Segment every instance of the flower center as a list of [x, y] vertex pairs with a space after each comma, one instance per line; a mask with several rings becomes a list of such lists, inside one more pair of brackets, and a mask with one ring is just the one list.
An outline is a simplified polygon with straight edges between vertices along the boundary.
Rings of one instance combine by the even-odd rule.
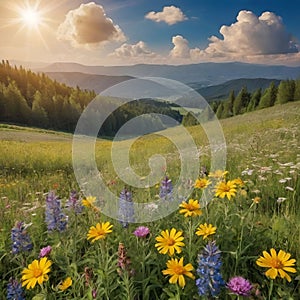
[[197, 208], [191, 204], [187, 204], [186, 207], [187, 210], [192, 211], [196, 210]]
[[183, 275], [185, 271], [183, 267], [181, 266], [178, 266], [174, 267], [174, 273], [178, 275]]
[[97, 229], [97, 235], [100, 236], [105, 235], [105, 231], [103, 229], [99, 229], [98, 231]]
[[34, 277], [36, 278], [40, 277], [43, 273], [41, 269], [34, 269], [33, 272]]
[[167, 241], [167, 245], [169, 246], [173, 246], [175, 244], [175, 240], [171, 238], [170, 237]]
[[278, 269], [282, 269], [283, 266], [282, 262], [278, 259], [272, 259], [271, 263], [272, 267]]

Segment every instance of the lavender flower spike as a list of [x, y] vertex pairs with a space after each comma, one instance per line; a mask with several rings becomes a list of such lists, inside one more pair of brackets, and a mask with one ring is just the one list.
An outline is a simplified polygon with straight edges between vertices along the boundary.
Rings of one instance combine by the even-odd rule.
[[171, 179], [170, 179], [166, 176], [161, 182], [160, 191], [159, 195], [161, 199], [168, 200], [173, 200], [172, 196], [172, 192], [173, 188]]
[[123, 227], [126, 228], [128, 227], [129, 223], [133, 223], [134, 221], [134, 209], [131, 192], [126, 189], [124, 189], [120, 194], [119, 203], [119, 207], [118, 218]]
[[83, 207], [80, 200], [78, 199], [78, 195], [75, 190], [70, 193], [70, 196], [66, 204], [66, 207], [70, 210], [72, 210], [76, 213], [74, 214], [79, 214], [83, 211]]
[[15, 227], [12, 228], [11, 232], [12, 248], [12, 252], [13, 254], [17, 254], [23, 251], [28, 251], [32, 250], [33, 246], [30, 238], [28, 234], [27, 235], [26, 227], [24, 223], [25, 222], [16, 222]]
[[54, 191], [50, 191], [47, 196], [46, 199], [45, 221], [46, 222], [48, 231], [52, 231], [57, 230], [61, 232], [65, 230], [67, 225], [67, 217], [62, 211], [61, 205], [61, 201], [59, 199], [55, 194]]
[[199, 278], [196, 281], [196, 285], [198, 289], [199, 296], [209, 296], [216, 297], [220, 292], [221, 288], [225, 283], [220, 272], [221, 266], [222, 265], [221, 258], [221, 253], [217, 246], [215, 241], [209, 241], [207, 245], [204, 248], [202, 252], [198, 256], [198, 264], [197, 273]]
[[25, 300], [24, 291], [23, 291], [21, 283], [18, 282], [18, 281], [11, 278], [7, 286], [7, 300]]

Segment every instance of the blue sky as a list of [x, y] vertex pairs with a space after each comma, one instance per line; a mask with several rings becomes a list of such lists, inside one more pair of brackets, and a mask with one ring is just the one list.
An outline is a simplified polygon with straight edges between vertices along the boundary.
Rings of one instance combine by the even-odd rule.
[[17, 0], [12, 3], [8, 0], [2, 0], [0, 6], [0, 55], [6, 59], [49, 62], [62, 61], [71, 61], [91, 65], [119, 65], [141, 63], [183, 64], [210, 61], [216, 62], [231, 61], [240, 61], [254, 63], [300, 65], [299, 43], [300, 39], [299, 26], [300, 4], [293, 0], [175, 0], [171, 1], [121, 0], [97, 0], [92, 1], [66, 0], [52, 3], [44, 0]]

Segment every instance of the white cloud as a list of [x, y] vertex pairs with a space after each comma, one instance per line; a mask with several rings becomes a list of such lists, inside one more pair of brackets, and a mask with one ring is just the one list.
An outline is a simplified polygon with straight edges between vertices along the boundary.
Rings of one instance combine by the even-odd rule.
[[170, 52], [170, 56], [174, 58], [190, 58], [190, 49], [188, 43], [188, 41], [180, 35], [178, 35], [172, 37], [172, 42], [174, 45], [173, 49]]
[[173, 25], [177, 23], [182, 21], [187, 20], [187, 18], [183, 13], [180, 8], [173, 6], [165, 6], [161, 12], [156, 12], [152, 11], [145, 15], [145, 18], [157, 22], [164, 22], [168, 24], [169, 25]]
[[129, 44], [125, 43], [118, 48], [114, 50], [114, 52], [110, 55], [112, 56], [120, 58], [152, 58], [156, 56], [156, 54], [150, 50], [147, 46], [143, 41], [140, 41], [135, 44]]
[[73, 46], [93, 46], [110, 41], [124, 41], [125, 37], [122, 31], [119, 26], [114, 24], [112, 20], [106, 16], [105, 12], [102, 6], [98, 5], [93, 2], [86, 4], [81, 4], [79, 8], [72, 10], [68, 12], [64, 21], [58, 28], [58, 38], [62, 40], [72, 41], [71, 42]]
[[272, 12], [264, 12], [258, 18], [252, 11], [241, 10], [237, 17], [237, 21], [229, 26], [224, 25], [220, 28], [220, 32], [223, 37], [223, 39], [213, 36], [209, 38], [210, 43], [205, 50], [207, 54], [212, 55], [216, 54], [225, 56], [238, 55], [242, 56], [247, 55], [265, 55], [274, 54], [293, 53], [298, 52], [297, 46], [293, 41], [292, 37], [286, 30], [281, 18]]

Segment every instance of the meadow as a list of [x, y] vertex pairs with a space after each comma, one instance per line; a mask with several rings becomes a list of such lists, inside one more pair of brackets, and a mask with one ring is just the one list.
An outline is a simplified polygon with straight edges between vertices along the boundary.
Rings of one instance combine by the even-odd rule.
[[[167, 217], [157, 221], [144, 224], [123, 224], [101, 213], [101, 204], [79, 189], [74, 176], [72, 164], [72, 134], [6, 125], [0, 125], [0, 295], [0, 299], [145, 299], [300, 299], [299, 273], [300, 269], [300, 179], [300, 104], [296, 101], [221, 120], [227, 146], [227, 168], [216, 174], [209, 173], [210, 147], [201, 126], [188, 127], [199, 149], [201, 166], [207, 166], [207, 173], [199, 174], [198, 183], [186, 178], [186, 184], [194, 186], [193, 192], [177, 210]], [[130, 158], [131, 165], [142, 181], [149, 171], [148, 158], [157, 153], [164, 155], [167, 164], [166, 175], [175, 184], [180, 172], [180, 157], [171, 141], [157, 133], [139, 138], [131, 147]], [[97, 165], [107, 185], [116, 195], [120, 195], [125, 186], [114, 170], [110, 158], [112, 141], [99, 139], [96, 146], [96, 157]], [[151, 202], [159, 198], [163, 188], [160, 180], [153, 186], [129, 190], [134, 201]], [[206, 190], [207, 186], [213, 186], [215, 191], [206, 205], [196, 202]], [[130, 141], [117, 141], [125, 146]]]

